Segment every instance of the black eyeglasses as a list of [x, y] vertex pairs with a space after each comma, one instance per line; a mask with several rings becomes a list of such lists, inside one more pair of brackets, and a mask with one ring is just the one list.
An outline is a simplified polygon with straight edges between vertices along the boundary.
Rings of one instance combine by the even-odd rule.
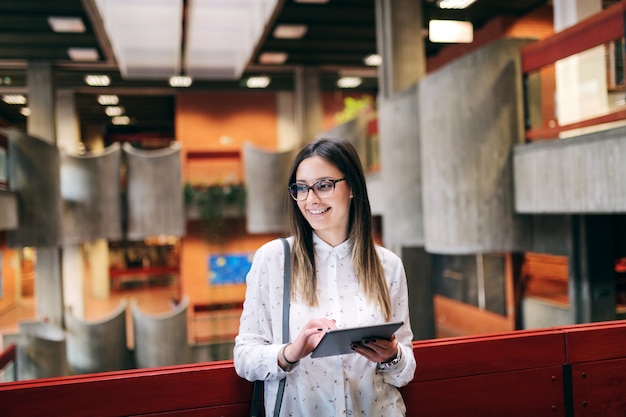
[[316, 195], [320, 198], [329, 198], [334, 192], [336, 183], [346, 180], [346, 178], [341, 178], [339, 179], [325, 179], [318, 181], [311, 186], [301, 183], [292, 183], [288, 188], [292, 198], [297, 201], [302, 201], [306, 200], [309, 194], [309, 190], [313, 190]]

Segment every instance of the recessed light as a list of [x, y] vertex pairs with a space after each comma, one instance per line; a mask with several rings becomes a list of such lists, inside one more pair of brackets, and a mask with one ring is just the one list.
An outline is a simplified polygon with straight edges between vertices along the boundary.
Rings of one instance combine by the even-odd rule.
[[476, 1], [477, 0], [439, 0], [437, 4], [438, 7], [442, 9], [464, 9], [468, 7]]
[[116, 95], [99, 95], [97, 99], [99, 104], [104, 105], [117, 105], [119, 102], [119, 97]]
[[246, 80], [245, 85], [249, 88], [266, 88], [270, 83], [270, 78], [266, 76], [253, 76], [255, 77], [251, 77]]
[[471, 22], [467, 21], [441, 20], [429, 20], [429, 40], [434, 43], [469, 43], [473, 42], [473, 26]]
[[68, 54], [70, 58], [74, 61], [96, 61], [99, 59], [99, 55], [95, 48], [78, 48], [72, 47], [68, 49]]
[[26, 117], [30, 116], [31, 112], [31, 109], [28, 107], [23, 107], [20, 111], [21, 114]]
[[119, 106], [108, 106], [110, 107], [106, 107], [105, 112], [109, 117], [121, 116], [124, 112], [124, 108]]
[[189, 87], [192, 83], [193, 81], [191, 77], [187, 76], [173, 76], [169, 79], [169, 83], [171, 87]]
[[106, 75], [87, 75], [84, 79], [86, 83], [90, 86], [106, 86], [110, 85], [110, 78]]
[[365, 65], [370, 66], [380, 66], [382, 62], [382, 58], [380, 55], [376, 54], [370, 54], [364, 58], [364, 61]]
[[283, 52], [263, 52], [259, 57], [259, 62], [262, 64], [274, 64], [276, 65], [283, 64], [287, 61], [288, 54]]
[[21, 105], [26, 104], [26, 98], [24, 95], [18, 94], [11, 94], [7, 95], [3, 95], [3, 101], [8, 104], [10, 104]]
[[282, 39], [299, 39], [303, 37], [306, 33], [308, 29], [307, 25], [299, 24], [278, 24], [274, 30], [273, 35], [275, 38]]
[[60, 32], [81, 33], [86, 31], [85, 27], [81, 18], [75, 17], [49, 17], [48, 22], [50, 26], [54, 32]]
[[362, 79], [359, 77], [350, 76], [346, 76], [341, 78], [337, 80], [337, 86], [341, 88], [355, 88], [359, 86], [362, 82]]
[[302, 3], [319, 4], [323, 4], [328, 3], [329, 0], [295, 0], [296, 3]]
[[97, 51], [93, 48], [67, 48], [67, 53], [72, 61], [97, 61], [100, 57]]
[[115, 125], [126, 125], [130, 124], [130, 118], [127, 116], [115, 116], [117, 117], [112, 117], [111, 122]]

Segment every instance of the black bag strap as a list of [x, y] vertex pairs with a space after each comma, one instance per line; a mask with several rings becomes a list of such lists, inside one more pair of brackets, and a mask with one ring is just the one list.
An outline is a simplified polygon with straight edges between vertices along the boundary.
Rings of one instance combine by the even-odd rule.
[[[282, 325], [283, 343], [289, 343], [289, 323], [291, 276], [291, 262], [290, 247], [288, 242], [285, 238], [281, 238], [284, 248], [284, 276], [283, 299], [283, 316]], [[261, 394], [264, 385], [264, 381], [254, 381], [251, 409], [250, 417], [258, 417]], [[285, 381], [286, 377], [279, 381], [278, 391], [273, 416], [275, 417], [279, 416], [282, 400], [284, 395]]]

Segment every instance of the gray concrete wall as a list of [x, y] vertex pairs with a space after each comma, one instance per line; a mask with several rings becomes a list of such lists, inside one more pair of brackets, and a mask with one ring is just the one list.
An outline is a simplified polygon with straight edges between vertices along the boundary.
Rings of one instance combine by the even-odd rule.
[[169, 148], [146, 151], [136, 149], [126, 142], [123, 147], [127, 164], [127, 198], [128, 220], [127, 239], [132, 240], [141, 240], [147, 237], [161, 235], [183, 236], [185, 232], [185, 215], [183, 194], [181, 150], [181, 143], [173, 143]]
[[121, 150], [120, 145], [116, 143], [97, 156], [78, 156], [61, 153], [60, 179], [61, 183], [60, 187], [63, 200], [63, 243], [67, 245], [100, 239], [107, 239], [118, 240], [122, 238], [121, 199], [120, 178]]
[[126, 330], [126, 311], [127, 303], [124, 299], [113, 312], [100, 320], [82, 320], [75, 317], [68, 311], [65, 315], [65, 320], [67, 344], [67, 358], [73, 374], [102, 372], [129, 369], [131, 365], [131, 356], [126, 344], [127, 339]]
[[168, 312], [161, 314], [146, 314], [139, 309], [135, 302], [131, 302], [131, 307], [133, 319], [134, 351], [135, 364], [137, 368], [143, 368], [190, 363], [192, 354], [188, 341], [187, 312], [189, 303], [189, 299], [185, 296], [178, 305]]
[[515, 146], [514, 155], [515, 210], [519, 213], [626, 213], [626, 126], [567, 139], [545, 141]]
[[0, 190], [0, 230], [14, 229], [18, 227], [17, 201], [15, 193], [8, 191], [4, 190]]
[[62, 329], [41, 321], [25, 321], [19, 323], [19, 334], [13, 338], [12, 343], [16, 343], [17, 349], [16, 361], [18, 372], [18, 380], [26, 380], [71, 375], [66, 356], [66, 342], [65, 335]]
[[523, 106], [519, 49], [528, 42], [523, 40], [506, 39], [497, 41], [466, 55], [422, 79], [419, 85], [419, 117], [423, 187], [422, 198], [424, 214], [425, 247], [429, 253], [460, 254], [499, 251], [514, 251], [524, 246], [528, 236], [528, 221], [514, 213], [512, 147], [523, 139]]
[[38, 247], [54, 247], [60, 243], [62, 230], [61, 215], [60, 178], [59, 172], [60, 158], [58, 149], [52, 144], [12, 129], [2, 131], [9, 139], [9, 167], [10, 189], [17, 194], [18, 227], [7, 233], [9, 247], [33, 246]]
[[383, 240], [389, 247], [410, 246], [424, 246], [424, 216], [422, 206], [422, 183], [420, 141], [420, 111], [418, 99], [419, 86], [415, 85], [379, 103], [379, 131], [381, 146], [380, 153], [381, 175], [381, 186], [377, 190], [383, 202]]
[[248, 233], [254, 234], [271, 233], [282, 233], [288, 231], [288, 226], [285, 212], [288, 195], [287, 190], [289, 172], [296, 151], [273, 152], [260, 149], [249, 143], [245, 143], [243, 149], [246, 190], [246, 225]]

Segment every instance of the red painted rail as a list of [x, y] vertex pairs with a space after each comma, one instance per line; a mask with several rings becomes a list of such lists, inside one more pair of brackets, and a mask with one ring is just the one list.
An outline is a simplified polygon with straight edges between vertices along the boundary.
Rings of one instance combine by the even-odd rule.
[[[626, 379], [626, 321], [611, 322], [512, 332], [492, 335], [429, 340], [413, 343], [418, 366], [414, 380], [402, 389], [408, 416], [549, 416], [622, 416], [626, 406], [626, 398], [623, 394]], [[231, 361], [217, 362], [46, 379], [0, 384], [0, 414], [5, 417], [54, 416], [103, 416], [248, 416], [253, 385], [236, 375]]]

